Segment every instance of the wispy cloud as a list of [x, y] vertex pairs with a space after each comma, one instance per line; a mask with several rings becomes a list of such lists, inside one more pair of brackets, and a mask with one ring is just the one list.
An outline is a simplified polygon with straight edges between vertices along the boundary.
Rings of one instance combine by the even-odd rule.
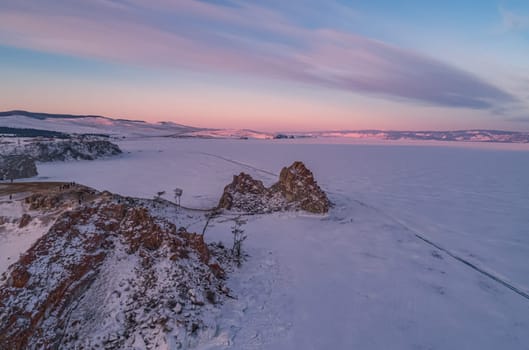
[[394, 99], [406, 99], [432, 105], [481, 109], [490, 109], [514, 102], [517, 98], [470, 73], [430, 57], [361, 36], [328, 27], [311, 27], [300, 24], [288, 14], [252, 3], [229, 0], [190, 1], [154, 0], [147, 2], [136, 0], [94, 0], [90, 2], [58, 0], [40, 1], [23, 1], [7, 0], [0, 4], [0, 44], [137, 64], [175, 67], [203, 71], [213, 71], [279, 79], [367, 94], [383, 96]]

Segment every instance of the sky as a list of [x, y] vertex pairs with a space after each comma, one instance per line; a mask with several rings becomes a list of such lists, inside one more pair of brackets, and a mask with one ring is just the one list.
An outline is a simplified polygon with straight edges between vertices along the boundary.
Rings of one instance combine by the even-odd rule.
[[435, 1], [413, 0], [288, 0], [247, 1], [223, 0], [0, 0], [0, 110], [20, 109], [38, 112], [100, 115], [150, 121], [171, 121], [194, 126], [220, 128], [248, 128], [266, 131], [353, 130], [357, 129], [446, 130], [478, 128], [529, 131], [529, 0], [453, 0]]

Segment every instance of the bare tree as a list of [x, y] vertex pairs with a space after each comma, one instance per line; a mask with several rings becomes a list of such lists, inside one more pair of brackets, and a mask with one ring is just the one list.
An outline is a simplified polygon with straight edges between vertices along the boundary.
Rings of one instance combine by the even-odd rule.
[[183, 193], [183, 190], [179, 188], [175, 188], [174, 191], [175, 198], [175, 202], [178, 208], [179, 206], [180, 208], [180, 200]]
[[245, 240], [247, 236], [242, 228], [246, 221], [242, 220], [241, 217], [237, 217], [234, 221], [234, 225], [232, 227], [233, 240], [232, 253], [234, 259], [240, 268], [242, 262], [243, 256], [242, 249], [242, 245]]

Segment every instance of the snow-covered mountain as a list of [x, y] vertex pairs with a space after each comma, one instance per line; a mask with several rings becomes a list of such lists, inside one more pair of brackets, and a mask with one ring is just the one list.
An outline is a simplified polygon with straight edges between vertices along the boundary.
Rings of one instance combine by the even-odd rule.
[[[474, 142], [523, 143], [529, 143], [529, 132], [504, 131], [500, 130], [468, 130], [446, 131], [394, 131], [372, 130], [348, 130], [301, 132], [264, 132], [246, 129], [228, 129], [200, 128], [169, 122], [162, 122], [152, 123], [136, 120], [116, 119], [100, 116], [35, 113], [23, 111], [0, 112], [0, 134], [13, 134], [12, 130], [2, 131], [2, 128], [21, 129], [29, 129], [35, 131], [61, 132], [67, 134], [101, 134], [119, 138], [128, 137], [167, 137], [190, 138], [241, 139], [279, 139], [302, 138], [336, 138], [359, 139], [390, 140], [445, 141]], [[19, 132], [28, 132], [28, 130], [19, 130]]]
[[294, 134], [298, 136], [323, 137], [331, 137], [357, 139], [403, 140], [436, 141], [482, 142], [517, 143], [529, 143], [529, 132], [523, 132], [496, 130], [467, 130], [445, 131], [394, 131], [372, 130], [360, 130], [350, 131], [326, 131]]
[[246, 129], [205, 129], [207, 130], [202, 130], [185, 133], [182, 137], [212, 138], [223, 139], [273, 139], [275, 135], [274, 133], [269, 133]]
[[170, 122], [149, 123], [142, 121], [119, 119], [112, 119], [107, 117], [97, 116], [80, 116], [56, 114], [51, 114], [35, 113], [23, 111], [9, 111], [0, 113], [0, 126], [12, 128], [46, 130], [51, 130], [71, 134], [105, 134], [116, 137], [153, 136], [174, 136], [203, 130], [205, 129], [196, 128]]

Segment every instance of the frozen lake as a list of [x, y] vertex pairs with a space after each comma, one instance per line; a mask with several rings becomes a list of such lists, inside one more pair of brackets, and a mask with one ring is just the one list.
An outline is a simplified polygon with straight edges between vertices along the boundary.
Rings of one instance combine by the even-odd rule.
[[[327, 217], [285, 214], [251, 218], [245, 228], [249, 236], [246, 247], [252, 257], [232, 279], [232, 288], [242, 296], [238, 303], [226, 305], [225, 313], [219, 316], [219, 333], [203, 344], [205, 348], [263, 348], [348, 349], [353, 347], [375, 349], [500, 348], [523, 349], [529, 345], [529, 300], [504, 285], [509, 285], [525, 294], [529, 292], [529, 147], [515, 150], [503, 145], [439, 145], [395, 144], [390, 145], [322, 143], [301, 141], [139, 139], [119, 143], [125, 154], [117, 158], [87, 162], [62, 162], [39, 164], [39, 179], [73, 181], [127, 195], [149, 197], [164, 189], [170, 195], [176, 186], [184, 189], [182, 204], [190, 207], [207, 208], [215, 206], [225, 185], [229, 183], [233, 174], [245, 171], [271, 185], [282, 167], [298, 160], [304, 161], [335, 205]], [[218, 222], [211, 227], [210, 238], [229, 240], [229, 223]], [[438, 249], [420, 240], [419, 235], [443, 249]], [[478, 272], [461, 261], [466, 261], [486, 273]]]

